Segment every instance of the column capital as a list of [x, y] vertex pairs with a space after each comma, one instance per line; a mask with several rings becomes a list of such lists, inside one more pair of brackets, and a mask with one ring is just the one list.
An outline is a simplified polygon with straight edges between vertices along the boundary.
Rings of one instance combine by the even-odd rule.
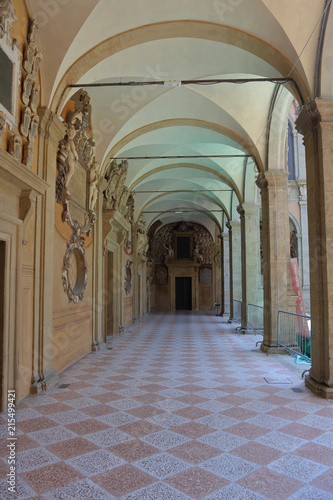
[[44, 106], [38, 108], [39, 124], [39, 132], [46, 137], [49, 137], [54, 143], [58, 147], [59, 142], [65, 135], [66, 131], [65, 126], [58, 116], [54, 114], [51, 110]]
[[254, 213], [258, 213], [261, 207], [261, 205], [254, 203], [244, 203], [241, 205], [246, 216]]
[[[235, 221], [231, 220], [231, 222], [230, 220], [227, 226], [229, 230], [235, 229], [237, 229], [235, 230], [240, 229], [241, 224], [240, 220]], [[230, 225], [230, 229], [229, 227]]]
[[296, 127], [299, 133], [300, 133], [306, 138], [308, 134], [313, 132], [319, 125], [321, 123], [333, 123], [333, 99], [315, 99], [302, 107], [298, 117], [296, 121]]
[[245, 211], [242, 205], [240, 205], [237, 207], [237, 211], [242, 219], [243, 216], [244, 218], [245, 212]]
[[260, 173], [256, 181], [257, 186], [263, 191], [268, 188], [285, 187], [287, 188], [287, 183], [289, 175], [289, 172], [285, 171], [277, 170], [267, 170], [267, 171]]

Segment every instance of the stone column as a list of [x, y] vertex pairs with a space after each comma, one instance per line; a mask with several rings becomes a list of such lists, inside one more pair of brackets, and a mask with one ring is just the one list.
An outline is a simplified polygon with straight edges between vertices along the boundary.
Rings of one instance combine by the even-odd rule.
[[296, 123], [298, 131], [304, 135], [304, 143], [306, 150], [306, 162], [308, 194], [309, 240], [310, 264], [311, 304], [311, 350], [312, 366], [309, 374], [306, 378], [306, 385], [314, 392], [324, 397], [333, 398], [333, 244], [333, 213], [332, 209], [333, 193], [333, 148], [333, 99], [317, 99], [303, 107]]
[[224, 310], [223, 314], [230, 316], [230, 262], [229, 233], [222, 233], [221, 243], [223, 247], [223, 253], [221, 257], [221, 263], [223, 257], [223, 268], [222, 266], [223, 272], [222, 279], [224, 283]]
[[243, 204], [236, 209], [240, 215], [241, 223], [241, 254], [242, 292], [242, 330], [247, 330], [248, 318], [248, 302], [258, 305], [259, 301], [258, 294], [261, 274], [260, 255], [260, 234], [259, 215], [260, 207], [256, 204], [247, 204]]
[[57, 157], [59, 141], [65, 136], [65, 128], [61, 120], [45, 107], [37, 109], [40, 120], [39, 129], [39, 144], [38, 175], [48, 183], [49, 187], [44, 195], [37, 199], [36, 205], [38, 242], [37, 240], [35, 263], [39, 271], [36, 275], [34, 316], [36, 320], [34, 332], [34, 343], [31, 392], [37, 393], [50, 387], [57, 383], [59, 377], [55, 372], [53, 365], [52, 354], [53, 297], [54, 242], [55, 220], [55, 189], [57, 169]]
[[[232, 286], [233, 294], [232, 299], [230, 296], [230, 300], [236, 300], [241, 301], [242, 299], [241, 266], [241, 227], [240, 221], [230, 221], [231, 229], [231, 246], [230, 244], [231, 263], [230, 268], [232, 269], [230, 278], [232, 282]], [[235, 315], [234, 306], [232, 307], [233, 313], [233, 318]]]
[[230, 294], [229, 292], [230, 310], [229, 323], [232, 321], [234, 312], [233, 307], [233, 265], [232, 244], [232, 227], [229, 221], [226, 225], [227, 229], [228, 227], [229, 239], [229, 286]]
[[220, 239], [220, 249], [221, 255], [220, 253], [221, 273], [221, 305], [220, 316], [223, 316], [225, 312], [225, 282], [224, 278], [225, 272], [224, 251], [224, 240], [223, 242], [224, 237], [222, 233], [221, 233], [219, 237]]
[[278, 310], [282, 310], [287, 311], [287, 305], [288, 283], [290, 280], [290, 246], [288, 200], [288, 172], [276, 171], [271, 170], [260, 174], [257, 180], [257, 185], [261, 189], [262, 207], [262, 223], [263, 257], [264, 299], [264, 337], [261, 349], [265, 352], [270, 348], [277, 346], [278, 330]]

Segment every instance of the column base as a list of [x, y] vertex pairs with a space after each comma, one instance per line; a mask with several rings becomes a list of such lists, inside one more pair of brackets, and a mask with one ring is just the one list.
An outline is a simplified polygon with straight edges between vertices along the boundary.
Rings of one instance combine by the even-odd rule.
[[305, 386], [313, 392], [321, 397], [328, 399], [333, 399], [333, 387], [329, 387], [326, 385], [322, 383], [317, 382], [316, 380], [312, 378], [310, 374], [305, 376]]
[[43, 373], [38, 381], [33, 381], [33, 382], [30, 387], [30, 393], [34, 394], [38, 394], [43, 391], [49, 389], [53, 387], [58, 383], [59, 379], [59, 375], [55, 372], [53, 367], [44, 373]]
[[106, 346], [105, 342], [101, 339], [98, 339], [92, 343], [92, 348], [90, 349], [94, 352], [98, 351], [105, 348]]
[[286, 350], [282, 348], [280, 348], [275, 344], [265, 344], [264, 341], [261, 343], [260, 350], [267, 354], [269, 353], [267, 352], [274, 354], [287, 354]]

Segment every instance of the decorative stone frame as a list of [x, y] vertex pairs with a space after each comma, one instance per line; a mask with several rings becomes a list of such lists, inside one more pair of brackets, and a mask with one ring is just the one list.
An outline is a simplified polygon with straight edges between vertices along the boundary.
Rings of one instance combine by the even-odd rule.
[[125, 270], [124, 284], [126, 295], [130, 295], [132, 286], [132, 269], [133, 262], [127, 260]]
[[11, 108], [9, 111], [0, 101], [0, 110], [5, 116], [6, 121], [8, 124], [11, 130], [16, 129], [17, 125], [18, 117], [18, 106], [20, 89], [21, 69], [21, 55], [17, 41], [12, 42], [9, 38], [9, 33], [6, 33], [0, 40], [0, 48], [12, 63], [12, 76], [11, 99]]
[[[79, 301], [83, 299], [85, 290], [87, 285], [88, 267], [85, 255], [84, 244], [85, 238], [72, 234], [69, 244], [67, 242], [67, 249], [64, 258], [64, 263], [62, 271], [62, 277], [64, 289], [68, 296], [70, 302], [78, 303]], [[75, 255], [77, 270], [77, 276], [75, 284], [70, 283], [69, 273], [71, 264], [70, 263], [71, 257]]]

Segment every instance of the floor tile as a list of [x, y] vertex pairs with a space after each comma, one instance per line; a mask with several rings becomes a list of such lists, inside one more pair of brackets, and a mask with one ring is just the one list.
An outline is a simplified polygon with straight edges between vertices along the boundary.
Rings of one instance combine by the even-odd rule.
[[227, 432], [219, 431], [214, 433], [198, 438], [198, 441], [219, 449], [225, 452], [229, 451], [234, 448], [238, 447], [244, 444], [248, 441], [247, 439]]
[[82, 438], [79, 437], [63, 441], [49, 445], [46, 449], [61, 459], [66, 460], [75, 456], [82, 455], [95, 450], [99, 448], [92, 443]]
[[[333, 467], [333, 450], [331, 447], [325, 446], [312, 442], [312, 443], [309, 442], [304, 445], [298, 448], [293, 452], [293, 454], [324, 465]], [[332, 493], [333, 491], [333, 484], [332, 486]]]
[[93, 482], [118, 498], [138, 489], [142, 488], [156, 481], [156, 479], [132, 465], [128, 464], [112, 470], [90, 477]]
[[129, 435], [137, 438], [145, 436], [156, 432], [162, 430], [162, 427], [153, 423], [143, 420], [139, 420], [128, 424], [122, 425], [118, 427], [120, 431], [127, 433]]
[[124, 500], [185, 500], [192, 500], [188, 496], [176, 490], [169, 485], [161, 482], [156, 482], [146, 488], [139, 490], [124, 497]]
[[213, 492], [228, 484], [227, 480], [209, 472], [197, 467], [192, 468], [168, 478], [165, 481], [176, 489], [181, 491], [194, 499], [201, 499]]
[[173, 456], [166, 453], [161, 453], [140, 460], [134, 463], [134, 465], [150, 475], [159, 479], [164, 479], [169, 476], [176, 474], [189, 468], [191, 465]]
[[110, 452], [104, 449], [100, 449], [95, 451], [71, 458], [67, 462], [70, 466], [74, 468], [84, 475], [88, 476], [93, 475], [107, 471], [119, 466], [125, 464], [124, 460], [123, 460]]
[[36, 493], [41, 494], [68, 484], [83, 477], [78, 471], [63, 462], [59, 462], [59, 463], [52, 465], [42, 467], [36, 470], [33, 470], [22, 474], [23, 479]]
[[327, 471], [327, 466], [325, 466], [298, 456], [293, 455], [285, 455], [269, 465], [267, 467], [277, 472], [301, 481], [305, 482], [314, 480], [317, 477]]
[[144, 441], [162, 450], [167, 450], [172, 447], [177, 446], [186, 442], [190, 440], [189, 438], [180, 435], [174, 432], [168, 430], [164, 430], [149, 435], [142, 438]]
[[122, 458], [128, 462], [132, 462], [149, 456], [160, 452], [160, 450], [140, 440], [136, 439], [137, 440], [132, 440], [121, 443], [111, 447], [107, 449], [114, 454]]
[[230, 453], [231, 454], [238, 456], [244, 459], [262, 466], [266, 465], [276, 460], [281, 457], [283, 453], [280, 451], [253, 441], [251, 441], [237, 448], [231, 450]]
[[228, 453], [213, 458], [201, 464], [201, 467], [230, 481], [236, 481], [256, 470], [259, 467], [255, 464], [247, 461], [239, 457], [234, 456]]
[[71, 483], [66, 486], [56, 489], [42, 497], [46, 500], [62, 500], [66, 499], [95, 500], [111, 500], [116, 498], [112, 496], [107, 492], [99, 487], [89, 479], [84, 479], [75, 483]]
[[304, 483], [271, 470], [265, 468], [261, 468], [244, 478], [239, 480], [238, 484], [259, 494], [271, 500], [279, 500], [286, 499], [296, 491], [305, 485]]
[[169, 454], [172, 454], [184, 460], [193, 464], [197, 465], [209, 459], [221, 454], [221, 450], [207, 444], [197, 441], [193, 440], [193, 441], [188, 442], [170, 449], [168, 451]]

